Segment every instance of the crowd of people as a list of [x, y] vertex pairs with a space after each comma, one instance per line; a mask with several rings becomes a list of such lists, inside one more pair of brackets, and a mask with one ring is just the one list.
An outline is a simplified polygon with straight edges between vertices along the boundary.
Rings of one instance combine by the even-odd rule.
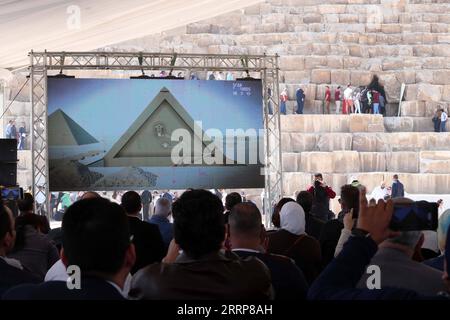
[[[265, 228], [258, 207], [234, 191], [221, 199], [219, 190], [187, 190], [175, 197], [168, 193], [161, 194], [154, 202], [151, 191], [139, 193], [132, 191], [125, 192], [114, 202], [95, 192], [85, 192], [67, 207], [62, 218], [61, 228], [50, 230], [47, 218], [34, 213], [34, 198], [28, 193], [18, 202], [19, 214], [15, 218], [8, 206], [0, 204], [0, 295], [4, 300], [69, 299], [172, 299], [176, 300], [197, 299], [256, 299], [260, 300], [351, 299], [448, 299], [450, 262], [450, 209], [440, 216], [438, 229], [432, 232], [438, 241], [440, 251], [431, 256], [424, 251], [425, 233], [419, 230], [396, 232], [388, 229], [395, 201], [409, 201], [403, 197], [403, 186], [395, 176], [390, 196], [370, 202], [365, 189], [357, 180], [340, 188], [340, 211], [336, 214], [330, 210], [330, 200], [338, 195], [324, 180], [321, 174], [316, 174], [314, 184], [297, 194], [296, 199], [283, 198], [274, 206], [272, 216], [273, 228]], [[371, 276], [369, 269], [373, 264], [381, 270], [378, 290], [370, 290]], [[80, 270], [81, 287], [69, 289], [69, 284], [75, 280], [68, 275], [74, 266]], [[144, 211], [150, 200], [153, 204], [146, 217]]]
[[[386, 107], [387, 103], [386, 94], [384, 88], [379, 82], [378, 76], [374, 75], [369, 85], [356, 87], [349, 83], [344, 89], [339, 85], [332, 91], [329, 85], [325, 86], [325, 91], [322, 109], [318, 112], [325, 114], [331, 114], [331, 109], [332, 103], [334, 103], [335, 109], [335, 114], [350, 114], [354, 113], [373, 114], [379, 114], [386, 115]], [[296, 89], [295, 98], [298, 107], [293, 112], [297, 114], [303, 114], [303, 111], [305, 103], [305, 94], [303, 89], [300, 87]], [[287, 113], [286, 104], [289, 99], [287, 87], [280, 92], [280, 113], [285, 115]]]
[[25, 124], [23, 121], [18, 129], [17, 130], [16, 123], [14, 120], [9, 120], [7, 126], [6, 124], [5, 133], [5, 138], [8, 139], [16, 139], [18, 143], [17, 142], [17, 146], [18, 150], [23, 150], [27, 148], [27, 133], [26, 129]]

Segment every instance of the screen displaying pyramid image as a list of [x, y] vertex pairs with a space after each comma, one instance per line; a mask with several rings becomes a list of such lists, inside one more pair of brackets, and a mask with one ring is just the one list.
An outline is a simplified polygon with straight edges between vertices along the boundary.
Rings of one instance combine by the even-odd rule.
[[115, 190], [134, 189], [233, 188], [263, 188], [264, 138], [263, 132], [262, 87], [260, 81], [228, 81], [153, 79], [98, 79], [48, 78], [48, 133], [50, 190], [55, 191]]

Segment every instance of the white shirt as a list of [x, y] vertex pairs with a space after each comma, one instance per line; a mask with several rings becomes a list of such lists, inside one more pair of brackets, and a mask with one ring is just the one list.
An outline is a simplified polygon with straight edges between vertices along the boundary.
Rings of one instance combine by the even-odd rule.
[[45, 201], [46, 200], [45, 197], [42, 192], [38, 192], [35, 198], [35, 199], [38, 204], [43, 204]]
[[242, 251], [254, 253], [260, 253], [260, 251], [246, 248], [235, 248], [237, 249], [232, 249], [232, 251]]
[[352, 99], [352, 95], [353, 91], [350, 87], [347, 87], [344, 91], [344, 99], [348, 100]]
[[442, 112], [441, 117], [441, 122], [443, 122], [447, 121], [448, 117], [448, 115], [444, 112]]
[[[53, 281], [67, 281], [68, 277], [67, 271], [66, 268], [61, 259], [60, 259], [49, 269], [45, 277], [44, 282]], [[130, 289], [132, 277], [129, 273], [124, 284], [124, 288], [122, 291], [118, 285], [109, 281], [107, 281], [111, 284], [125, 297], [127, 297]]]
[[9, 265], [13, 267], [17, 268], [21, 270], [23, 270], [23, 266], [22, 266], [20, 261], [12, 258], [9, 258], [0, 256], [0, 259], [2, 259]]
[[385, 197], [385, 196], [389, 195], [388, 189], [386, 187], [383, 189], [382, 190], [381, 186], [377, 186], [373, 191], [371, 195], [371, 197], [375, 199], [377, 201], [380, 199], [384, 199]]

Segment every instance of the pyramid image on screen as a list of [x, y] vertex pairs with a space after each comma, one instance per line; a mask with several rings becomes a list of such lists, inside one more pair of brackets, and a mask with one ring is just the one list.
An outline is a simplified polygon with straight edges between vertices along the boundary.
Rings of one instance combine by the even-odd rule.
[[49, 146], [70, 146], [85, 145], [89, 144], [98, 143], [98, 141], [63, 111], [59, 108], [48, 117], [48, 128]]
[[[202, 131], [197, 128], [195, 122], [182, 105], [176, 99], [167, 88], [163, 87], [156, 96], [128, 129], [106, 154], [103, 161], [105, 167], [125, 167], [132, 166], [139, 167], [162, 166], [176, 166], [191, 163], [202, 158], [203, 151], [211, 141]], [[172, 148], [180, 142], [171, 141], [172, 132], [177, 129], [186, 129], [190, 134], [191, 140], [191, 144], [194, 145], [193, 139], [195, 143], [202, 146], [201, 150], [195, 150], [192, 146], [191, 155], [183, 155], [181, 163], [173, 163], [171, 156]], [[224, 158], [223, 152], [215, 156]]]

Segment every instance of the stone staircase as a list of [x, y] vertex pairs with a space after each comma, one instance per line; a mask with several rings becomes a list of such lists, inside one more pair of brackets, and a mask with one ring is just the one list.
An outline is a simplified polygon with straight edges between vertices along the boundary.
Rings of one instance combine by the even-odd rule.
[[377, 74], [386, 88], [388, 103], [387, 115], [397, 115], [401, 84], [406, 83], [405, 101], [401, 106], [403, 116], [427, 117], [433, 114], [438, 105], [448, 110], [450, 99], [450, 2], [441, 0], [268, 0], [261, 4], [164, 33], [109, 46], [114, 50], [133, 50], [191, 52], [218, 54], [280, 54], [281, 88], [288, 87], [290, 104], [295, 103], [295, 89], [301, 85], [306, 91], [305, 113], [321, 113], [326, 84], [333, 89], [338, 85], [344, 86], [351, 82], [353, 86], [367, 85], [373, 74]]
[[397, 128], [392, 129], [392, 123], [405, 118], [384, 118], [380, 115], [288, 115], [281, 118], [284, 190], [286, 195], [291, 195], [298, 191], [302, 190], [312, 183], [313, 173], [320, 172], [324, 174], [324, 178], [334, 190], [339, 190], [340, 186], [350, 182], [354, 179], [361, 181], [370, 191], [382, 181], [390, 182], [393, 174], [398, 173], [408, 193], [442, 194], [450, 192], [450, 133], [439, 133], [414, 131], [414, 127], [408, 128], [409, 132], [396, 132]]
[[[306, 93], [305, 116], [290, 115], [282, 117], [282, 139], [285, 192], [289, 195], [309, 184], [313, 172], [322, 171], [335, 190], [354, 176], [371, 188], [383, 180], [390, 180], [392, 173], [399, 173], [409, 193], [448, 193], [450, 189], [450, 137], [448, 133], [441, 134], [433, 133], [431, 118], [438, 106], [448, 110], [450, 105], [450, 3], [446, 0], [266, 0], [264, 3], [166, 32], [109, 46], [106, 50], [224, 54], [279, 54], [281, 88], [287, 87], [290, 99], [287, 104], [288, 113], [292, 113], [295, 106], [295, 91], [300, 85]], [[333, 90], [337, 85], [345, 86], [348, 82], [355, 86], [367, 85], [374, 74], [378, 75], [386, 90], [388, 102], [387, 116], [398, 115], [401, 83], [406, 83], [405, 100], [401, 104], [401, 117], [387, 117], [364, 115], [321, 115], [326, 84]], [[28, 103], [24, 110], [7, 115], [13, 117], [28, 117], [30, 110]], [[28, 168], [27, 152], [21, 152], [22, 168]], [[28, 169], [19, 169], [19, 177], [25, 178]], [[15, 87], [20, 87], [24, 76], [20, 76]]]

